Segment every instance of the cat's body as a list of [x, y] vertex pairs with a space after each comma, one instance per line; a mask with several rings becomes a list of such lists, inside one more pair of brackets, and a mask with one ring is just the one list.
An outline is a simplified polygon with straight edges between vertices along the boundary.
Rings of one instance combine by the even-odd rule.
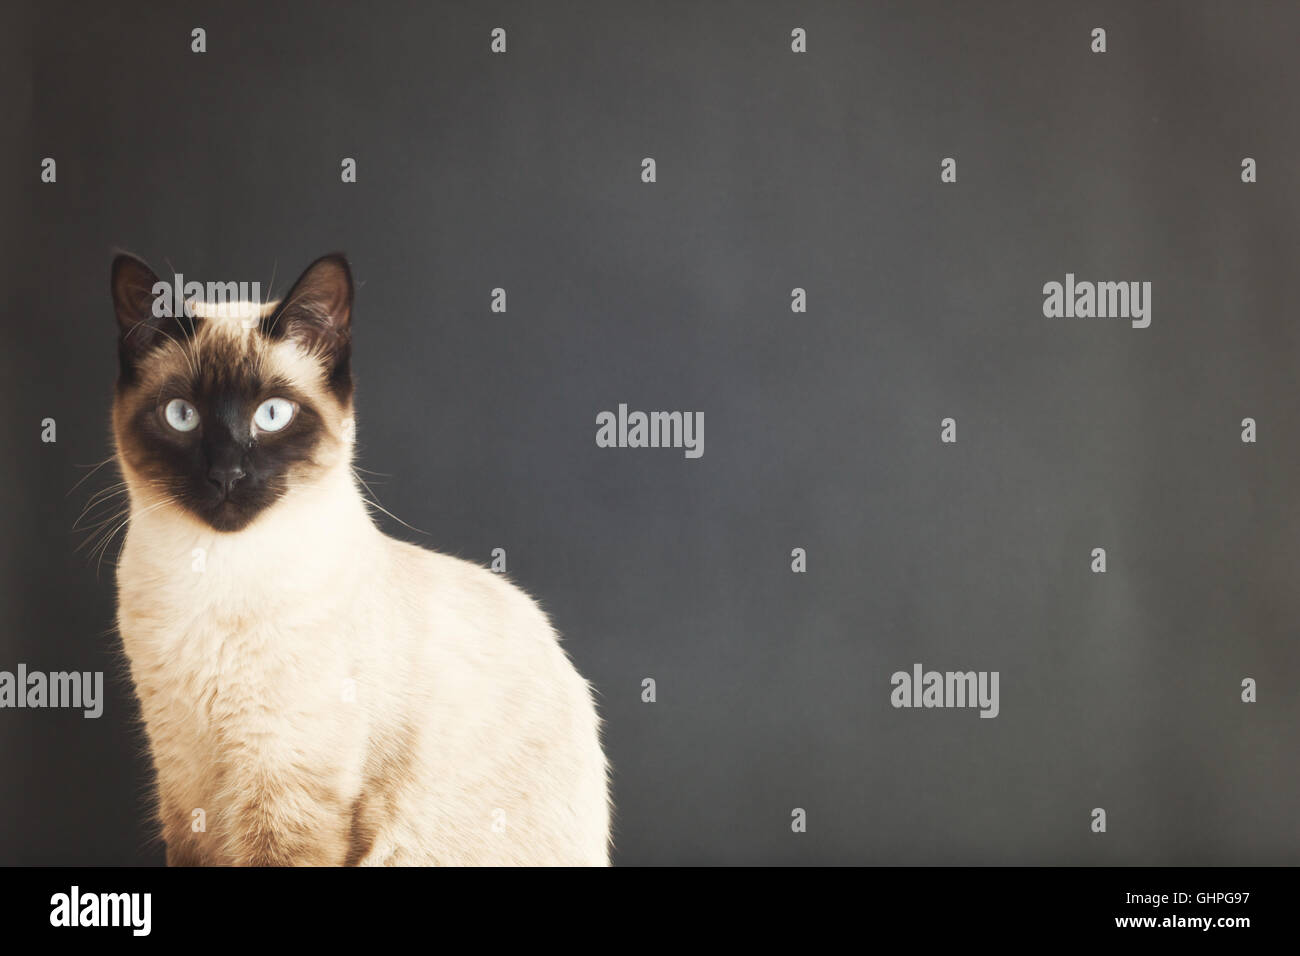
[[[194, 394], [220, 394], [228, 379], [205, 377], [201, 366], [257, 351], [256, 375], [284, 383], [270, 387], [311, 406], [309, 452], [292, 458], [288, 439], [254, 431], [243, 450], [253, 497], [258, 455], [279, 456], [267, 473], [269, 502], [248, 521], [179, 505], [191, 489], [166, 480], [149, 456], [155, 422], [133, 435], [135, 416], [148, 417], [156, 383], [147, 370], [120, 388], [114, 418], [120, 458], [131, 490], [132, 514], [119, 565], [119, 626], [140, 701], [158, 778], [160, 815], [169, 864], [288, 865], [606, 864], [609, 856], [606, 770], [590, 688], [570, 664], [545, 616], [525, 593], [491, 571], [384, 536], [373, 523], [351, 469], [351, 393], [328, 388], [318, 349], [228, 322], [201, 321], [184, 364], [183, 342], [159, 342], [146, 361], [174, 363], [164, 377], [206, 382]], [[208, 430], [200, 440], [181, 433], [159, 437], [206, 467], [221, 449], [206, 450], [227, 412], [199, 397], [194, 408]], [[250, 508], [230, 491], [216, 509]]]

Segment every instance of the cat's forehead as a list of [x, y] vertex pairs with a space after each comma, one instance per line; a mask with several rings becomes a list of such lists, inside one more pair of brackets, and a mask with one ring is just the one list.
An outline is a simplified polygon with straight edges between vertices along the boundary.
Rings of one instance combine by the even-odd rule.
[[145, 363], [142, 385], [145, 391], [184, 382], [196, 392], [233, 391], [253, 392], [270, 385], [286, 385], [307, 396], [318, 397], [324, 394], [322, 379], [326, 370], [319, 359], [293, 340], [270, 337], [264, 327], [264, 320], [273, 313], [278, 303], [211, 303], [195, 302], [190, 304], [195, 318], [177, 320], [178, 328]]

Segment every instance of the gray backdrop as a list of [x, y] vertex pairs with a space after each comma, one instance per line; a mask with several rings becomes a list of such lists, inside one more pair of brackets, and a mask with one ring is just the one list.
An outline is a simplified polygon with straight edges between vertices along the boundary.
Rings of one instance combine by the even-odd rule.
[[[0, 710], [0, 863], [161, 863], [143, 814], [151, 780], [114, 635], [112, 550], [98, 573], [70, 528], [108, 468], [69, 495], [84, 467], [108, 455], [107, 413], [116, 360], [107, 268], [116, 247], [195, 279], [275, 280], [278, 295], [317, 254], [346, 250], [359, 283], [355, 319], [360, 465], [379, 472], [379, 500], [425, 536], [383, 519], [391, 532], [484, 563], [503, 546], [512, 576], [546, 605], [579, 668], [598, 687], [614, 775], [617, 863], [1300, 863], [1300, 658], [1295, 647], [1300, 520], [1295, 308], [1300, 9], [1290, 3], [599, 3], [44, 4], [5, 13], [3, 607], [0, 668], [107, 670], [114, 678], [101, 720], [66, 711]], [[941, 670], [998, 670], [1002, 714], [891, 708], [890, 675], [917, 662]], [[705, 454], [595, 447], [595, 415], [618, 406], [705, 412]], [[1152, 281], [1152, 322], [1044, 318], [1042, 286], [1070, 272], [1088, 280]], [[342, 157], [358, 160], [358, 183], [340, 182]], [[489, 312], [492, 288], [507, 289], [508, 313]], [[189, 52], [194, 26], [206, 28], [208, 53]], [[39, 182], [42, 158], [57, 159], [57, 183]], [[496, 26], [508, 30], [508, 53], [488, 51]], [[1241, 442], [1242, 418], [1258, 420], [1258, 443]], [[942, 158], [957, 159], [958, 182], [940, 182]], [[1258, 703], [1240, 701], [1244, 677], [1259, 681]], [[1090, 52], [1092, 28], [1107, 29], [1107, 53]], [[1107, 549], [1108, 572], [1091, 573], [1092, 548]], [[1242, 158], [1258, 161], [1259, 182], [1241, 182]], [[1090, 832], [1094, 807], [1107, 809], [1108, 833]], [[791, 573], [793, 547], [807, 549], [808, 572]], [[792, 288], [807, 289], [808, 312], [791, 312]], [[940, 442], [942, 418], [956, 419], [958, 442]], [[656, 159], [658, 182], [641, 183], [642, 158]], [[57, 443], [39, 440], [43, 418], [57, 419]], [[791, 52], [793, 28], [807, 30], [808, 53]], [[807, 810], [807, 833], [791, 832], [792, 809]], [[657, 703], [641, 702], [643, 678], [657, 680]]]

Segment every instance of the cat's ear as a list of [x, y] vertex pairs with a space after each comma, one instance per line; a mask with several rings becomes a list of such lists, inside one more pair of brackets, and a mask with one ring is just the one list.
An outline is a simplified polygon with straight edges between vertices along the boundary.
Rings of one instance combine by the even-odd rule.
[[161, 337], [159, 318], [154, 315], [154, 303], [157, 297], [155, 286], [162, 283], [145, 262], [128, 254], [118, 254], [113, 261], [111, 271], [111, 290], [119, 332], [119, 354], [123, 378], [130, 378], [140, 358], [157, 344]]
[[350, 383], [350, 328], [353, 297], [353, 285], [350, 267], [343, 254], [336, 253], [320, 257], [306, 269], [274, 312], [263, 321], [263, 330], [270, 337], [294, 341], [324, 360], [328, 368], [331, 384]]

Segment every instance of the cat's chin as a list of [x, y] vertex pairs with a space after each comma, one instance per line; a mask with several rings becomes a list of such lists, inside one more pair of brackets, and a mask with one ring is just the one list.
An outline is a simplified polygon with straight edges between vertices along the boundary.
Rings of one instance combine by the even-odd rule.
[[253, 522], [264, 509], [245, 507], [230, 499], [226, 499], [212, 506], [194, 511], [195, 516], [202, 522], [218, 532], [233, 533], [241, 531]]

